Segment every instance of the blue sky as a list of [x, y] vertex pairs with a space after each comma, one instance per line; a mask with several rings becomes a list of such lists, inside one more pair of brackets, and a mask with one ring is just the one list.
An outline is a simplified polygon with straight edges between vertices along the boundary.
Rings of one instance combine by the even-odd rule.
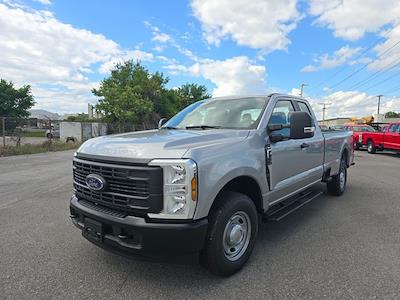
[[391, 0], [334, 0], [330, 1], [262, 0], [246, 1], [242, 0], [140, 1], [74, 1], [68, 0], [0, 1], [0, 54], [0, 78], [14, 81], [17, 85], [31, 84], [37, 101], [36, 107], [60, 113], [69, 113], [85, 111], [88, 103], [96, 104], [96, 98], [90, 93], [90, 89], [98, 86], [100, 80], [106, 76], [115, 62], [127, 59], [138, 59], [152, 71], [161, 71], [170, 78], [169, 86], [174, 87], [189, 82], [204, 84], [214, 96], [245, 94], [265, 94], [271, 92], [297, 93], [301, 83], [306, 83], [305, 94], [320, 115], [321, 109], [320, 102], [330, 103], [327, 112], [328, 117], [370, 115], [376, 111], [376, 94], [384, 94], [381, 111], [400, 110], [400, 77], [398, 65], [400, 58], [400, 22], [400, 2]]

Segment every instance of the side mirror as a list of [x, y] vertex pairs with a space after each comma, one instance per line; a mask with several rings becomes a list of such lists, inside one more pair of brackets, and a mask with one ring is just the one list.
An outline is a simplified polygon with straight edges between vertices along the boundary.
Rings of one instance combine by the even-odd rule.
[[165, 118], [161, 118], [158, 123], [158, 128], [160, 129], [167, 121], [167, 119]]
[[284, 140], [284, 136], [281, 134], [276, 134], [272, 133], [269, 137], [270, 141], [274, 143], [277, 142]]
[[309, 138], [314, 136], [315, 128], [313, 125], [313, 121], [312, 118], [309, 113], [305, 112], [292, 112], [290, 118], [290, 138], [293, 139], [298, 139]]

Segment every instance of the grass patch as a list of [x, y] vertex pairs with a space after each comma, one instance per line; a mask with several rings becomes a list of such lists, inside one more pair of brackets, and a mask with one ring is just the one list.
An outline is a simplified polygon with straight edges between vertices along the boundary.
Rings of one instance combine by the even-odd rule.
[[21, 134], [22, 137], [46, 137], [45, 132], [46, 131], [23, 131]]
[[0, 156], [8, 156], [19, 155], [39, 153], [61, 151], [75, 149], [79, 147], [80, 143], [76, 143], [68, 142], [68, 143], [52, 140], [54, 141], [47, 141], [41, 144], [33, 145], [35, 144], [26, 144], [18, 146], [12, 146], [0, 147]]

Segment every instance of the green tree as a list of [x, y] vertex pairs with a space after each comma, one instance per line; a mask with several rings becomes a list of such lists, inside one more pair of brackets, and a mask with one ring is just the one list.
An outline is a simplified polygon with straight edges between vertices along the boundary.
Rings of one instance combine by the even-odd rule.
[[69, 116], [68, 116], [66, 120], [68, 121], [75, 122], [89, 122], [93, 120], [89, 119], [89, 115], [85, 113], [78, 113], [77, 115]]
[[205, 86], [192, 83], [187, 83], [183, 85], [177, 90], [179, 96], [178, 101], [178, 108], [177, 106], [178, 111], [191, 104], [200, 100], [206, 99], [211, 97], [208, 93], [207, 89]]
[[137, 123], [150, 119], [152, 114], [156, 111], [160, 113], [164, 113], [168, 104], [165, 96], [166, 92], [165, 84], [168, 82], [168, 78], [164, 78], [162, 73], [157, 72], [151, 75], [148, 70], [138, 62], [128, 61], [121, 64], [117, 64], [109, 77], [104, 79], [101, 83], [99, 89], [92, 89], [93, 94], [101, 98], [95, 108], [103, 113], [107, 121], [132, 122]]
[[15, 88], [13, 83], [11, 81], [7, 82], [6, 80], [0, 79], [0, 116], [9, 117], [20, 118], [29, 117], [29, 110], [35, 103], [34, 98], [32, 94], [30, 85], [25, 85], [20, 88]]
[[206, 87], [200, 85], [187, 83], [176, 89], [170, 89], [166, 87], [169, 79], [159, 72], [151, 73], [139, 62], [127, 61], [121, 64], [116, 64], [110, 75], [101, 82], [99, 89], [92, 89], [93, 94], [100, 98], [95, 108], [103, 114], [106, 121], [120, 123], [124, 128], [124, 124], [146, 124], [147, 127], [156, 125], [159, 119], [162, 117], [170, 118], [183, 108], [188, 105], [196, 101], [209, 97]]
[[390, 111], [386, 113], [385, 116], [387, 118], [400, 118], [400, 113], [392, 112], [394, 111]]

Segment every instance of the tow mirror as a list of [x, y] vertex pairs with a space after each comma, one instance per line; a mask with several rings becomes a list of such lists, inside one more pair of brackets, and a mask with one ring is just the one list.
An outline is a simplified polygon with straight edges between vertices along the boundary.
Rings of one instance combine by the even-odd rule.
[[167, 119], [165, 118], [161, 118], [158, 123], [158, 128], [160, 129], [167, 121]]
[[272, 133], [269, 137], [270, 141], [274, 143], [277, 142], [284, 140], [284, 136], [281, 134], [276, 134]]
[[313, 121], [311, 116], [309, 113], [305, 112], [292, 112], [290, 118], [290, 138], [292, 139], [296, 139], [309, 138], [314, 136], [315, 128], [313, 125]]

